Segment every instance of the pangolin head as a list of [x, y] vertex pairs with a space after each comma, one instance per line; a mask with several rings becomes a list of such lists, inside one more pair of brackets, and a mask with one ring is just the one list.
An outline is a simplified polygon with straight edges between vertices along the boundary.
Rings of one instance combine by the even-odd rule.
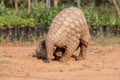
[[47, 57], [46, 47], [45, 40], [44, 40], [42, 41], [41, 41], [36, 49], [36, 57], [39, 58], [46, 59]]

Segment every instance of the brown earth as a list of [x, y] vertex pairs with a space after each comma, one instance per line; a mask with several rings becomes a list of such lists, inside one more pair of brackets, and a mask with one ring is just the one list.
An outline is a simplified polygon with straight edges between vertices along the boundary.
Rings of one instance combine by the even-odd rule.
[[71, 58], [72, 59], [68, 62], [64, 63], [57, 61], [52, 61], [51, 63], [47, 63], [44, 61], [31, 56], [34, 54], [35, 54], [35, 50], [36, 46], [30, 47], [10, 47], [4, 46], [6, 47], [0, 47], [0, 80], [120, 80], [120, 45], [118, 44], [114, 45], [103, 46], [97, 45], [90, 45], [87, 52], [87, 56], [85, 60], [77, 61]]

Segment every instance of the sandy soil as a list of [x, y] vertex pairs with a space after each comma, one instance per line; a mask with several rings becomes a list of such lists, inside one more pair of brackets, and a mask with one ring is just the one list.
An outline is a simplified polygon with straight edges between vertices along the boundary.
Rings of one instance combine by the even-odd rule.
[[57, 61], [52, 61], [51, 63], [47, 63], [44, 61], [31, 56], [34, 54], [35, 54], [35, 48], [37, 47], [0, 47], [0, 80], [120, 80], [120, 45], [102, 46], [96, 46], [90, 45], [87, 52], [87, 56], [85, 60], [77, 61], [71, 58], [72, 59], [68, 62], [64, 63]]

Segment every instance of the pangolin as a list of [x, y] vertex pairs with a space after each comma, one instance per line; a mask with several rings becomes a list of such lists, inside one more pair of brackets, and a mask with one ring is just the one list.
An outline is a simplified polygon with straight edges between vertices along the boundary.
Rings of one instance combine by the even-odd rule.
[[46, 50], [47, 55], [46, 56], [48, 61], [51, 61], [54, 57], [54, 55], [53, 55], [56, 49], [59, 48], [64, 49], [64, 53], [61, 58], [60, 61], [64, 62], [69, 60], [69, 59], [75, 51], [79, 48], [80, 48], [79, 54], [76, 59], [78, 60], [82, 58], [85, 58], [86, 52], [87, 47], [91, 38], [88, 26], [86, 20], [86, 19], [83, 12], [78, 8], [74, 7], [68, 7], [70, 8], [66, 8], [61, 11], [61, 12], [56, 15], [51, 24], [49, 28], [48, 34], [45, 40]]

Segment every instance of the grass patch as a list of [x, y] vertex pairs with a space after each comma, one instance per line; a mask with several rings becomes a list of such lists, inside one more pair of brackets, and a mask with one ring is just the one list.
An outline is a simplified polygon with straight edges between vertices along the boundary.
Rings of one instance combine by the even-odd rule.
[[10, 64], [10, 61], [3, 59], [5, 60], [0, 60], [0, 64]]
[[109, 33], [105, 35], [101, 35], [93, 38], [91, 42], [91, 45], [98, 45], [105, 46], [113, 44], [120, 44], [120, 37], [116, 36], [115, 36], [112, 34]]
[[36, 42], [22, 41], [24, 42], [16, 41], [3, 41], [1, 44], [0, 42], [0, 47], [30, 47], [37, 46], [39, 44], [40, 40], [36, 40]]
[[4, 39], [1, 35], [0, 38], [0, 43], [2, 43]]

